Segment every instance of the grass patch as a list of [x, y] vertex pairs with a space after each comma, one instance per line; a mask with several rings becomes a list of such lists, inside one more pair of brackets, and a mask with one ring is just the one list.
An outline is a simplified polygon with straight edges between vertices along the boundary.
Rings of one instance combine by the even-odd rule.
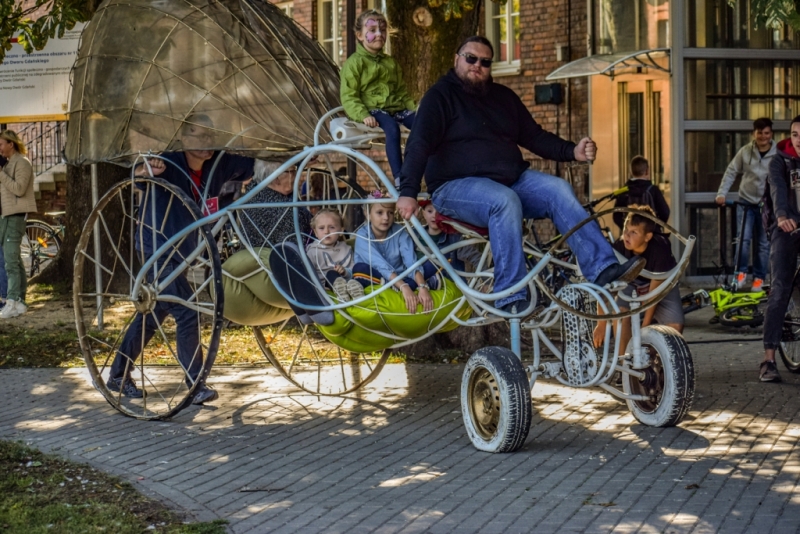
[[0, 336], [0, 368], [63, 367], [83, 366], [83, 362], [74, 326], [70, 329], [65, 328], [53, 331], [42, 331], [17, 327], [6, 327]]
[[222, 534], [226, 532], [225, 521], [188, 524], [182, 518], [159, 503], [140, 494], [128, 483], [95, 470], [88, 466], [67, 461], [56, 456], [45, 454], [17, 443], [0, 440], [0, 531], [11, 534], [113, 532], [117, 534], [140, 533], [145, 531], [172, 534]]

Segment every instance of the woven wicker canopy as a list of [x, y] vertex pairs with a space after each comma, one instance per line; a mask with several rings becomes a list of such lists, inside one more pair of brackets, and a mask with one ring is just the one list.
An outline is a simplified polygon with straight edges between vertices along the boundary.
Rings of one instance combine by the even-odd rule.
[[261, 157], [284, 156], [312, 143], [316, 121], [327, 111], [339, 105], [339, 73], [321, 46], [278, 8], [264, 0], [108, 0], [102, 4], [82, 34], [78, 56], [71, 73], [72, 88], [66, 156], [71, 164], [111, 161], [124, 164], [140, 153], [204, 148], [229, 150]]

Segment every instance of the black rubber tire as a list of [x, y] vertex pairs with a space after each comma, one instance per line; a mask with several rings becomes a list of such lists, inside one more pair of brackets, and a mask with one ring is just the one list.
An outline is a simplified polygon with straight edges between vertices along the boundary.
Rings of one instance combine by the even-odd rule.
[[748, 305], [730, 309], [723, 312], [719, 315], [719, 324], [728, 327], [757, 327], [762, 325], [764, 321], [764, 313], [762, 305]]
[[[140, 271], [142, 260], [135, 251], [134, 241], [138, 236], [140, 207], [156, 194], [170, 196], [169, 207], [175, 209], [182, 205], [196, 221], [203, 217], [196, 203], [177, 187], [159, 178], [136, 178], [117, 183], [99, 200], [88, 217], [76, 248], [73, 287], [73, 299], [78, 337], [84, 360], [95, 387], [116, 410], [127, 416], [143, 420], [168, 420], [189, 405], [211, 370], [218, 350], [223, 319], [222, 271], [216, 241], [206, 225], [195, 232], [197, 243], [205, 249], [193, 262], [183, 275], [192, 292], [195, 316], [198, 325], [203, 362], [196, 381], [187, 385], [187, 374], [177, 359], [176, 325], [173, 317], [162, 321], [156, 333], [148, 340], [131, 373], [138, 386], [147, 396], [143, 399], [129, 399], [107, 387], [111, 364], [126, 333], [139, 313], [136, 306], [145, 300], [146, 287], [153, 288], [146, 300], [153, 302], [175, 302], [174, 297], [158, 291], [157, 284], [145, 284], [141, 295], [133, 295], [134, 280]], [[96, 301], [102, 296], [105, 318], [113, 318], [102, 332], [96, 328]], [[95, 222], [98, 223], [101, 251], [99, 259], [94, 252]], [[95, 280], [94, 266], [98, 263], [102, 266], [100, 288]], [[155, 317], [151, 310], [142, 312], [146, 316]], [[206, 267], [210, 268], [209, 276], [203, 276]]]
[[[654, 427], [676, 426], [687, 414], [693, 402], [695, 389], [695, 376], [692, 357], [688, 346], [682, 336], [670, 326], [654, 325], [642, 329], [642, 346], [650, 350], [651, 366], [644, 370], [647, 375], [644, 381], [622, 372], [623, 389], [626, 394], [651, 394], [656, 398], [652, 401], [640, 401], [626, 400], [628, 406], [635, 418], [643, 424]], [[632, 341], [627, 348], [628, 355], [632, 352]]]
[[495, 453], [513, 452], [521, 448], [524, 444], [529, 431], [532, 417], [532, 405], [528, 378], [520, 359], [511, 351], [505, 348], [493, 346], [480, 349], [471, 356], [462, 375], [461, 394], [461, 405], [463, 418], [468, 437], [478, 450]]
[[28, 279], [31, 278], [43, 270], [57, 255], [61, 245], [61, 240], [54, 228], [46, 222], [38, 220], [28, 220], [26, 224], [26, 232], [21, 245], [21, 254]]
[[793, 284], [792, 294], [786, 315], [784, 320], [782, 338], [778, 351], [784, 364], [790, 372], [796, 374], [800, 373], [800, 287], [796, 284], [800, 283], [800, 274], [798, 274]]

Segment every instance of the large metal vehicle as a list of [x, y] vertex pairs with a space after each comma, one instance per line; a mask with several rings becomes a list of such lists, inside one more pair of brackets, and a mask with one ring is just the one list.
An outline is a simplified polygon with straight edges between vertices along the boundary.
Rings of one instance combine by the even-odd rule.
[[[399, 197], [393, 184], [365, 151], [382, 133], [349, 123], [338, 108], [338, 73], [320, 47], [278, 10], [262, 0], [178, 1], [111, 0], [103, 5], [85, 31], [73, 75], [68, 157], [72, 163], [111, 161], [132, 166], [131, 178], [115, 185], [97, 201], [83, 231], [75, 258], [74, 305], [81, 348], [96, 388], [120, 413], [142, 419], [166, 419], [186, 408], [213, 368], [226, 314], [252, 327], [256, 343], [277, 370], [299, 388], [317, 394], [342, 395], [366, 385], [382, 370], [390, 351], [448, 329], [506, 321], [510, 327], [510, 348], [488, 347], [473, 353], [464, 371], [460, 396], [469, 440], [481, 451], [508, 452], [523, 446], [532, 419], [531, 389], [540, 377], [578, 388], [598, 387], [626, 401], [638, 421], [651, 426], [677, 425], [693, 401], [694, 373], [690, 349], [678, 333], [664, 326], [640, 327], [640, 315], [675, 287], [689, 259], [694, 240], [668, 229], [684, 248], [676, 268], [667, 273], [643, 273], [665, 282], [649, 295], [627, 298], [632, 311], [622, 312], [616, 300], [624, 283], [600, 287], [586, 281], [564, 250], [567, 237], [602, 214], [594, 215], [544, 249], [527, 240], [523, 245], [532, 265], [525, 279], [505, 291], [493, 292], [492, 250], [484, 233], [453, 220], [449, 224], [466, 237], [451, 247], [478, 246], [482, 258], [470, 272], [455, 270], [415, 218], [400, 223], [422, 253], [418, 261], [392, 282], [368, 288], [364, 296], [343, 302], [323, 287], [304, 251], [303, 213], [324, 207], [339, 211], [352, 225], [366, 204], [391, 202]], [[185, 150], [214, 150], [212, 175], [224, 154], [241, 154], [266, 161], [245, 194], [228, 205], [202, 211], [198, 206], [211, 206], [209, 189], [193, 189], [194, 199], [179, 185], [158, 177], [156, 160], [172, 166], [174, 161], [154, 154]], [[432, 312], [410, 314], [397, 305], [396, 283], [428, 260], [449, 278], [435, 294]], [[125, 367], [146, 395], [134, 400], [106, 387], [111, 366], [124, 340], [133, 337], [141, 344], [141, 355]], [[258, 210], [282, 210], [295, 226], [279, 243], [269, 238], [270, 229], [258, 228]], [[533, 298], [529, 308], [517, 317], [493, 307], [494, 301], [527, 287]], [[292, 174], [291, 200], [265, 203], [258, 197], [288, 172]], [[316, 304], [301, 296], [274, 265], [288, 265], [318, 299]], [[298, 322], [292, 307], [313, 313], [332, 312], [335, 322], [322, 326]], [[624, 348], [612, 337], [612, 326], [627, 316], [632, 320], [632, 341]], [[218, 237], [223, 230], [234, 235], [240, 249], [221, 264]], [[185, 357], [186, 324], [200, 333], [188, 366]], [[606, 320], [603, 342], [595, 349], [591, 331], [598, 320]], [[186, 136], [203, 127], [205, 145], [189, 145]], [[172, 233], [166, 221], [178, 213], [186, 223]], [[180, 311], [183, 323], [177, 323], [165, 310]], [[138, 326], [144, 321], [153, 326], [150, 335]], [[110, 326], [99, 329], [99, 311]], [[289, 258], [287, 250], [300, 251], [298, 258]], [[523, 344], [531, 348], [523, 364]], [[383, 199], [366, 193], [383, 190]], [[621, 386], [611, 377], [620, 372]]]

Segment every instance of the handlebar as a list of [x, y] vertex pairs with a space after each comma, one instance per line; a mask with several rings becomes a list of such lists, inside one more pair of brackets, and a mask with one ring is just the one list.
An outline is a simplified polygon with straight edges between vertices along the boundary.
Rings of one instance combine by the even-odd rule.
[[584, 209], [589, 209], [593, 208], [599, 204], [606, 201], [616, 198], [623, 194], [627, 193], [629, 191], [629, 187], [626, 185], [604, 196], [589, 202], [583, 205]]

